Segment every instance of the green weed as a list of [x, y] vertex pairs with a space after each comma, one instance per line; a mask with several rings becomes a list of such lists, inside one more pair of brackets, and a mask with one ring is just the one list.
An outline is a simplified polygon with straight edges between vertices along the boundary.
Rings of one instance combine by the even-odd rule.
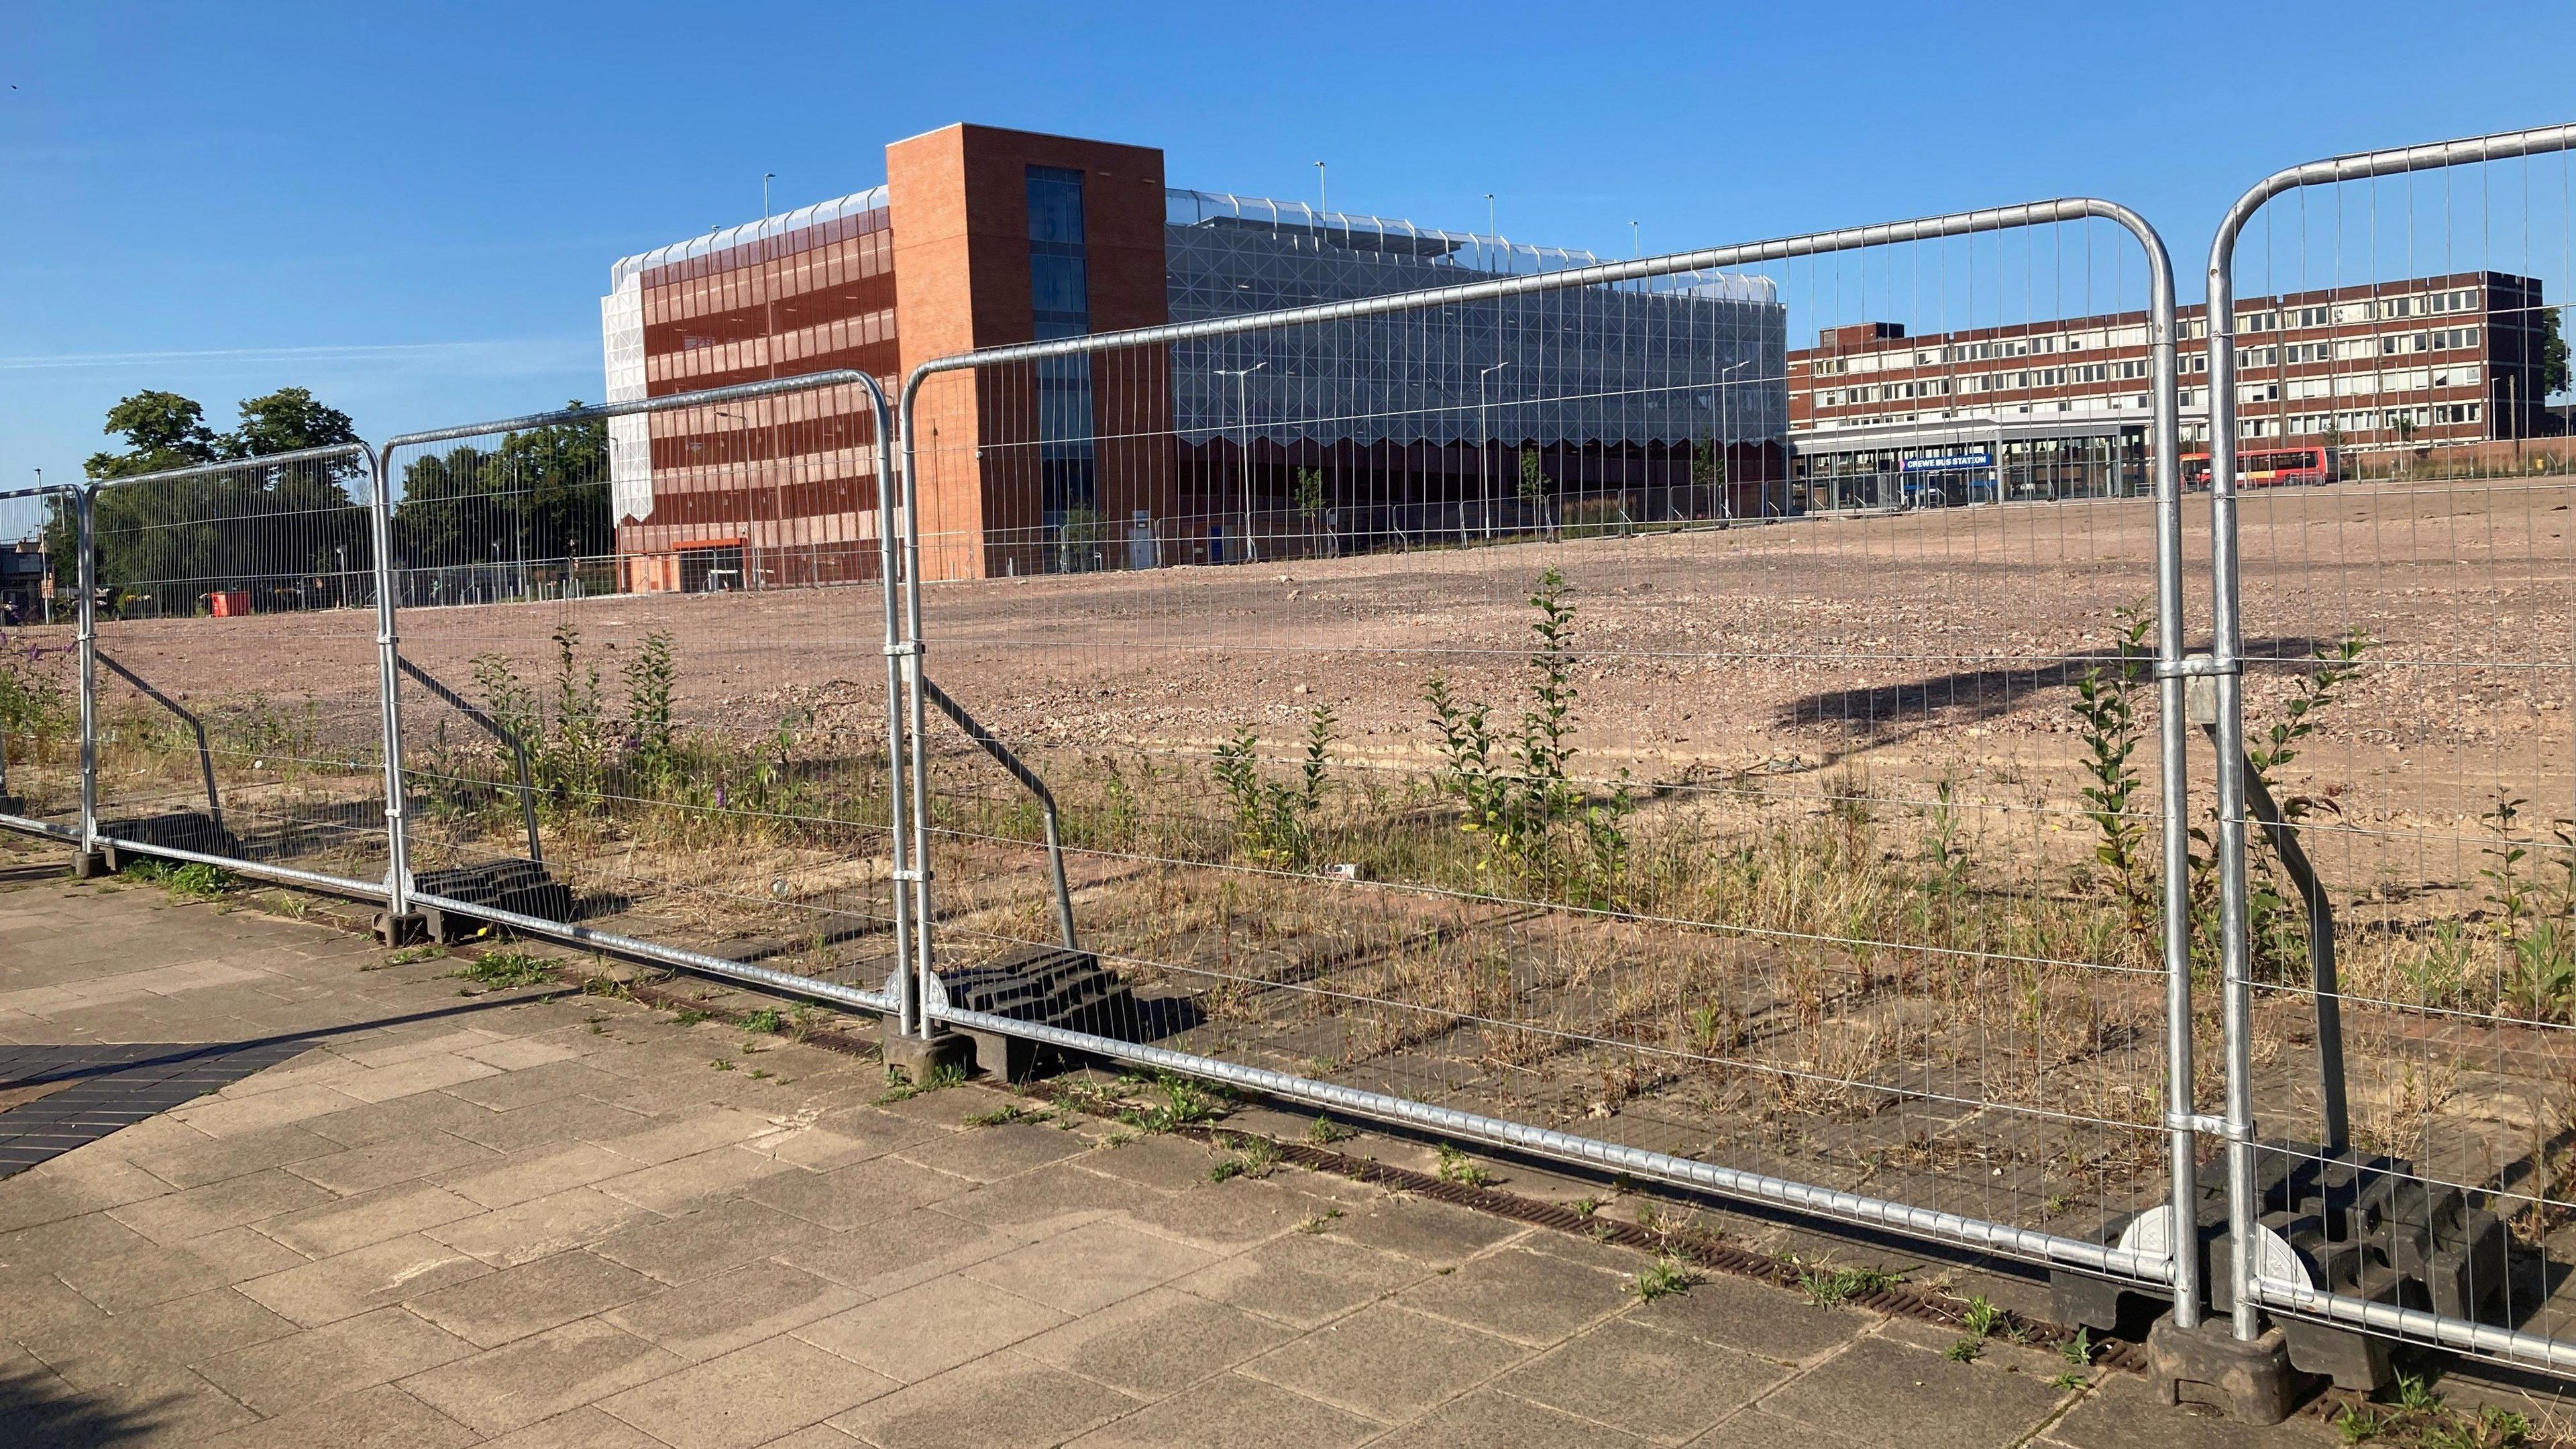
[[1490, 1187], [1495, 1180], [1490, 1171], [1472, 1159], [1463, 1151], [1449, 1144], [1443, 1143], [1438, 1146], [1437, 1176], [1441, 1181], [1474, 1188]]
[[1905, 1282], [1904, 1275], [1890, 1273], [1871, 1267], [1835, 1267], [1827, 1262], [1808, 1267], [1801, 1264], [1797, 1284], [1817, 1306], [1837, 1306]]
[[1677, 1258], [1666, 1256], [1637, 1274], [1630, 1282], [1629, 1288], [1642, 1304], [1686, 1291], [1697, 1279], [1697, 1273], [1691, 1266]]
[[552, 979], [556, 965], [552, 962], [517, 952], [492, 952], [472, 961], [451, 975], [491, 990], [504, 989], [535, 984]]
[[903, 1102], [928, 1093], [963, 1084], [968, 1079], [964, 1068], [952, 1064], [945, 1064], [934, 1069], [920, 1082], [909, 1081], [898, 1069], [888, 1067], [886, 1074], [886, 1089], [875, 1100], [878, 1105], [888, 1105]]

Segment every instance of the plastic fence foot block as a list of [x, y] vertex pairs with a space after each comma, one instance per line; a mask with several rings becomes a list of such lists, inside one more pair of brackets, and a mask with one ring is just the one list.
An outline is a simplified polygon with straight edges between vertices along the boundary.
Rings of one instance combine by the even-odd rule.
[[963, 1032], [945, 1031], [929, 1038], [895, 1035], [886, 1037], [881, 1048], [885, 1065], [916, 1085], [923, 1084], [944, 1067], [968, 1072], [977, 1064], [974, 1042]]
[[2149, 1386], [2161, 1402], [2174, 1405], [2191, 1404], [2216, 1409], [2235, 1421], [2263, 1427], [2286, 1420], [2309, 1382], [2291, 1366], [2285, 1334], [2277, 1324], [2252, 1341], [2236, 1340], [2226, 1317], [2213, 1316], [2193, 1330], [2178, 1329], [2170, 1317], [2159, 1320], [2150, 1331], [2147, 1345]]
[[427, 943], [435, 939], [432, 922], [428, 914], [415, 911], [397, 915], [387, 912], [377, 912], [373, 920], [373, 934], [381, 945], [391, 948]]
[[955, 1033], [971, 1041], [974, 1065], [982, 1072], [1004, 1081], [1023, 1082], [1034, 1077], [1038, 1050], [1037, 1044], [1025, 1038], [968, 1028], [958, 1028]]

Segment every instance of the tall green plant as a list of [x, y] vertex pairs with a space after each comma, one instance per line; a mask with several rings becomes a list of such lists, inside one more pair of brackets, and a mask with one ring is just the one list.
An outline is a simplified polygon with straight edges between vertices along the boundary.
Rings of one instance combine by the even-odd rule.
[[1627, 823], [1636, 802], [1624, 772], [1606, 800], [1590, 802], [1572, 781], [1573, 749], [1569, 741], [1580, 691], [1573, 680], [1575, 609], [1565, 601], [1563, 577], [1550, 568], [1527, 601], [1536, 614], [1529, 626], [1537, 645], [1530, 655], [1526, 694], [1517, 727], [1508, 737], [1496, 733], [1488, 703], [1459, 699], [1443, 675], [1432, 674], [1423, 692], [1440, 738], [1435, 788], [1461, 803], [1461, 829], [1482, 838], [1484, 870], [1512, 874], [1525, 883], [1546, 882], [1604, 904], [1614, 898], [1627, 871], [1629, 849]]
[[632, 766], [643, 782], [657, 791], [671, 784], [678, 771], [673, 728], [672, 699], [676, 676], [672, 636], [663, 630], [649, 633], [637, 651], [626, 660], [621, 671], [627, 700], [628, 732], [626, 743]]
[[1309, 714], [1305, 754], [1294, 783], [1266, 778], [1259, 769], [1257, 735], [1248, 725], [1215, 750], [1211, 773], [1234, 808], [1237, 845], [1252, 857], [1272, 865], [1299, 868], [1309, 864], [1313, 854], [1313, 824], [1324, 803], [1332, 746], [1336, 740], [1337, 720], [1330, 704], [1318, 704]]
[[2074, 710], [2085, 751], [2083, 768], [2090, 782], [2080, 792], [2088, 807], [2084, 813], [2099, 837], [2094, 850], [2103, 883], [2125, 911], [2130, 931], [2144, 936], [2158, 913], [2148, 866], [2147, 831], [2132, 809], [2142, 785], [2133, 759], [2143, 734], [2134, 701], [2145, 675], [2146, 640], [2153, 622], [2147, 601], [2140, 600], [2121, 607], [2113, 662], [2107, 667], [2094, 664], [2078, 681]]

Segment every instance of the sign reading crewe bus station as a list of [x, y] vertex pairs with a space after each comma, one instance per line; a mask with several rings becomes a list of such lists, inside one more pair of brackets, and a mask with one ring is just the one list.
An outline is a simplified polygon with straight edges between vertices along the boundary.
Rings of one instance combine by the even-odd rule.
[[1980, 448], [1975, 450], [1910, 456], [1904, 459], [1901, 466], [1904, 472], [1964, 471], [1991, 468], [1994, 462], [1991, 450]]

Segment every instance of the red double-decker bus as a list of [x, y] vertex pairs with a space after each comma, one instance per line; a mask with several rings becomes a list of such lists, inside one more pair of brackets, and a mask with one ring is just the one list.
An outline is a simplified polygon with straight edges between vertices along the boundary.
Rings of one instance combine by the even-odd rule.
[[[2336, 481], [2340, 474], [2336, 450], [2324, 447], [2295, 447], [2238, 453], [2236, 463], [2237, 486], [2247, 488], [2294, 484], [2324, 484]], [[2182, 461], [2186, 487], [2203, 490], [2212, 485], [2210, 454], [2188, 454]]]

